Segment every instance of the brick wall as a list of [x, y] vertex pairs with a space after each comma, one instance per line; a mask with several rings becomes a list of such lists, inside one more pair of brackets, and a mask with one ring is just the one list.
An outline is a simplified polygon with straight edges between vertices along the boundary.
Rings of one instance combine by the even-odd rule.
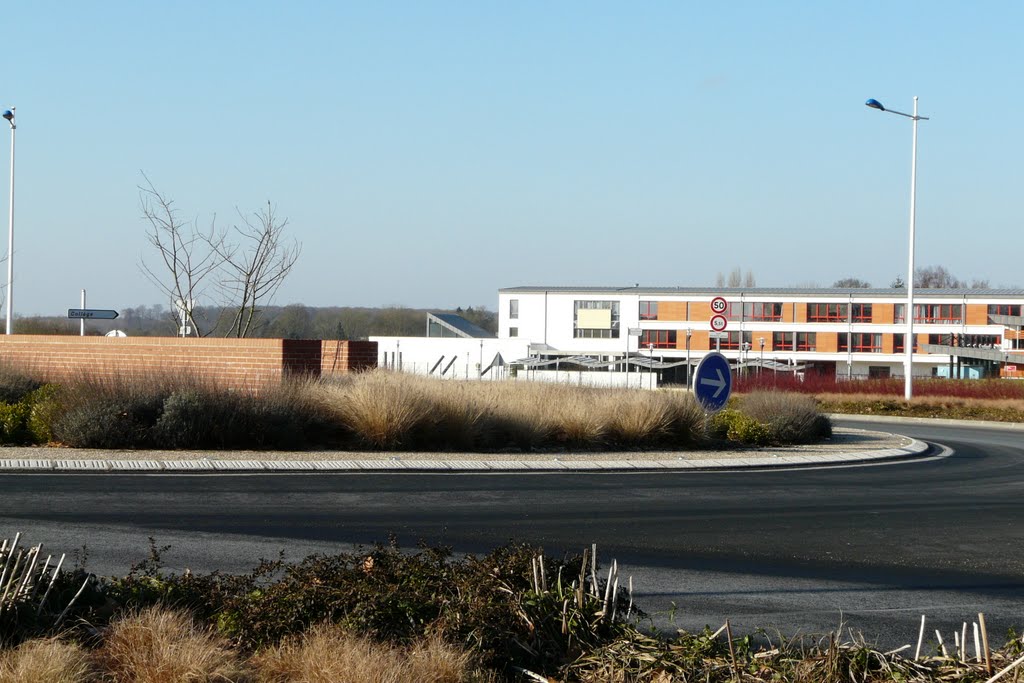
[[59, 382], [85, 375], [95, 377], [171, 375], [178, 374], [195, 376], [221, 386], [256, 389], [281, 380], [286, 375], [304, 375], [338, 374], [376, 366], [376, 342], [360, 342], [307, 340], [155, 337], [113, 337], [30, 335], [0, 336], [0, 363], [44, 380]]

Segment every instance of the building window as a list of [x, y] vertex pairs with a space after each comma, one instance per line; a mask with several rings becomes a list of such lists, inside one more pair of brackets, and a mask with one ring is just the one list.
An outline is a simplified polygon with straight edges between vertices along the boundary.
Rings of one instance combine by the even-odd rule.
[[739, 302], [730, 302], [724, 315], [729, 320], [740, 320], [742, 314], [742, 320], [749, 321], [778, 322], [782, 321], [782, 314], [783, 304], [774, 302], [745, 302], [740, 306]]
[[798, 332], [796, 335], [796, 342], [795, 351], [805, 351], [814, 352], [816, 349], [816, 333], [812, 332]]
[[745, 320], [771, 322], [780, 322], [782, 319], [782, 303], [766, 302], [749, 302], [744, 304], [743, 308]]
[[746, 346], [743, 348], [749, 349], [752, 341], [752, 332], [746, 331], [742, 332], [742, 340], [740, 331], [725, 332], [726, 336], [721, 339], [721, 350], [741, 350], [741, 343]]
[[574, 338], [620, 338], [620, 329], [619, 302], [602, 300], [575, 300], [574, 305]]
[[519, 333], [518, 327], [510, 327], [509, 330], [509, 337], [518, 337], [518, 333]]
[[518, 319], [519, 309], [519, 299], [511, 299], [509, 302], [509, 319]]
[[[914, 304], [914, 322], [925, 324], [962, 324], [963, 308], [962, 304]], [[896, 304], [894, 312], [894, 323], [905, 323], [905, 316], [906, 304]]]
[[642, 301], [639, 302], [639, 320], [658, 320], [658, 301]]
[[788, 351], [793, 350], [794, 336], [794, 332], [774, 332], [772, 338], [772, 349], [778, 351]]
[[998, 304], [996, 305], [988, 305], [988, 309], [987, 311], [988, 315], [1021, 316], [1021, 305]]
[[846, 322], [848, 318], [848, 304], [828, 303], [807, 303], [807, 322]]
[[[905, 353], [905, 333], [898, 333], [893, 335], [894, 347], [894, 353]], [[915, 336], [913, 352], [918, 352], [918, 345], [916, 337], [916, 333]]]
[[867, 333], [840, 333], [838, 336], [838, 350], [862, 353], [874, 353], [881, 352], [882, 348], [881, 339], [881, 334]]
[[857, 323], [872, 323], [872, 304], [854, 303], [851, 310], [851, 321]]
[[641, 337], [640, 344], [642, 349], [651, 347], [664, 349], [665, 348], [675, 349], [677, 346], [677, 332], [674, 330], [644, 330]]

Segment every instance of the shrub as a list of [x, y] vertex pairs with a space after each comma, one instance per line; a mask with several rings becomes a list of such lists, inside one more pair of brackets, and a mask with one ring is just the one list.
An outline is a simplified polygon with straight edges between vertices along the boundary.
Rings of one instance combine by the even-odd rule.
[[768, 425], [770, 442], [777, 444], [796, 444], [816, 442], [831, 436], [831, 423], [827, 417], [820, 412], [816, 400], [810, 396], [785, 392], [773, 392], [764, 391], [752, 393], [741, 398], [739, 402], [739, 410], [757, 422]]
[[24, 402], [15, 403], [0, 403], [0, 443], [7, 444], [18, 444], [25, 443], [29, 437], [27, 424], [31, 411], [31, 406]]
[[8, 366], [0, 364], [0, 402], [11, 403], [18, 403], [27, 395], [41, 386], [42, 382]]
[[727, 408], [715, 414], [711, 422], [711, 432], [716, 437], [751, 445], [769, 445], [772, 441], [772, 434], [769, 426], [735, 409]]

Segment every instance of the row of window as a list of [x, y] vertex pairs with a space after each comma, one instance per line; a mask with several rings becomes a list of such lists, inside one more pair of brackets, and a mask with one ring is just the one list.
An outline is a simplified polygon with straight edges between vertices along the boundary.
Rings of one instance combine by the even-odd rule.
[[[806, 303], [806, 321], [814, 323], [871, 323], [873, 310], [871, 303]], [[723, 314], [729, 320], [759, 322], [783, 322], [783, 304], [776, 302], [731, 302]], [[963, 304], [914, 304], [914, 322], [925, 324], [963, 324]], [[658, 301], [639, 301], [639, 320], [658, 320]], [[1020, 315], [1021, 306], [989, 306], [989, 314], [997, 313], [1007, 315]], [[901, 323], [905, 321], [906, 304], [894, 304], [894, 323]]]
[[[807, 322], [872, 322], [872, 304], [807, 303]], [[730, 320], [781, 322], [783, 304], [779, 302], [744, 302], [741, 308], [738, 302], [731, 302], [724, 315]], [[963, 304], [914, 304], [915, 322], [928, 323], [948, 323], [957, 324], [962, 322]], [[1022, 305], [994, 304], [987, 307], [987, 314], [992, 315], [1022, 316]], [[658, 301], [642, 300], [639, 304], [639, 320], [658, 320]], [[509, 304], [509, 319], [519, 319], [519, 299], [510, 299]], [[895, 322], [903, 322], [905, 318], [905, 304], [895, 304]], [[601, 304], [609, 304], [614, 302], [589, 302]]]
[[[883, 352], [882, 333], [838, 333], [837, 338], [837, 351], [842, 352], [867, 353], [879, 353]], [[815, 352], [817, 348], [817, 332], [773, 332], [771, 351]], [[725, 333], [722, 338], [712, 341], [712, 347], [722, 350], [750, 350], [757, 351], [765, 347], [764, 337], [759, 337], [757, 346], [753, 346], [753, 333], [748, 331], [734, 331]], [[640, 349], [657, 348], [655, 349], [677, 348], [678, 332], [673, 330], [643, 330], [640, 342]], [[893, 353], [902, 353], [905, 349], [904, 343], [905, 335], [901, 333], [893, 334]], [[999, 346], [1001, 338], [989, 335], [984, 338], [986, 345]], [[933, 339], [944, 335], [930, 335], [928, 342], [934, 344], [947, 343]]]

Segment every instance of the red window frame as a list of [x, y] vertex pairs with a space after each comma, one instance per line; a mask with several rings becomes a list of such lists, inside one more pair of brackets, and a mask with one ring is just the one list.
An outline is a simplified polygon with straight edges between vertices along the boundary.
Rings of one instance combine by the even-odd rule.
[[808, 351], [812, 352], [816, 351], [816, 332], [796, 332], [795, 351]]
[[840, 333], [838, 341], [838, 350], [859, 353], [879, 353], [882, 349], [881, 334], [868, 332], [856, 332], [854, 333]]
[[851, 311], [851, 321], [857, 323], [872, 323], [872, 303], [853, 303]]
[[836, 303], [807, 303], [807, 322], [846, 322], [848, 317], [848, 304]]
[[639, 303], [639, 320], [658, 320], [658, 301], [650, 300], [641, 300]]
[[641, 349], [654, 347], [660, 349], [675, 349], [677, 346], [677, 331], [673, 330], [643, 330], [640, 342]]
[[777, 331], [772, 333], [772, 351], [791, 351], [794, 347], [793, 345], [795, 332], [781, 332]]

